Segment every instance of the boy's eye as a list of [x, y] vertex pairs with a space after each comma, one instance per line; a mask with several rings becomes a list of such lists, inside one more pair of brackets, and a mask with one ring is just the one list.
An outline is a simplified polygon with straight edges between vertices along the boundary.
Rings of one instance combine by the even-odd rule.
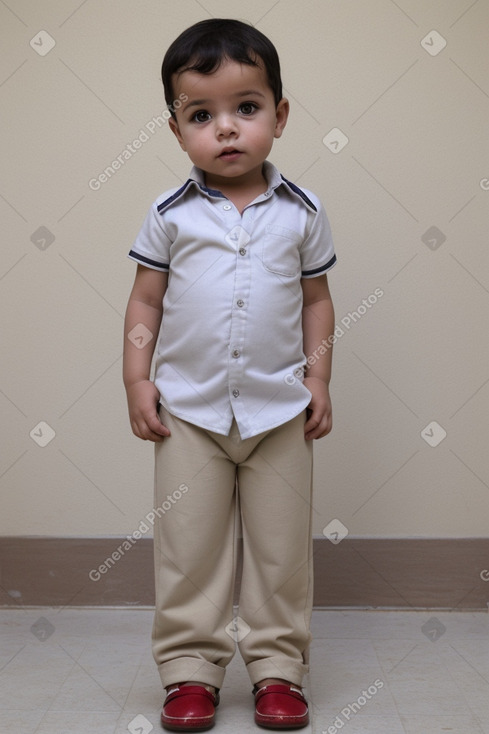
[[210, 115], [207, 111], [203, 110], [200, 110], [194, 114], [191, 120], [195, 120], [197, 122], [205, 122], [209, 120], [211, 116]]
[[239, 109], [240, 113], [246, 116], [247, 115], [251, 115], [257, 109], [257, 105], [253, 103], [249, 102], [245, 102], [247, 103], [242, 103], [239, 107]]

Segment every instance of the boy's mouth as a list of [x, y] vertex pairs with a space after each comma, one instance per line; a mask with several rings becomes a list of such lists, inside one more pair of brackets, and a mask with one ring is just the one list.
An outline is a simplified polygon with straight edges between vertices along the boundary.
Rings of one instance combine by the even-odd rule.
[[234, 148], [225, 148], [218, 157], [221, 159], [226, 160], [233, 160], [239, 157], [242, 153], [242, 152]]

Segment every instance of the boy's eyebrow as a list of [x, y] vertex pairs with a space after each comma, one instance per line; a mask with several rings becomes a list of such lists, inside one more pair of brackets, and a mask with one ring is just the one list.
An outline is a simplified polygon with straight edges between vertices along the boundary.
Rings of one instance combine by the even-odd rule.
[[[257, 96], [265, 98], [265, 96], [261, 91], [251, 89], [237, 92], [232, 96], [239, 97]], [[190, 101], [184, 105], [183, 110], [187, 109], [194, 106], [202, 106], [207, 104], [212, 100], [206, 99], [197, 99]]]
[[235, 96], [241, 96], [245, 97], [246, 96], [255, 95], [263, 97], [265, 97], [265, 95], [261, 92], [257, 90], [251, 89], [249, 90], [241, 91], [236, 93]]

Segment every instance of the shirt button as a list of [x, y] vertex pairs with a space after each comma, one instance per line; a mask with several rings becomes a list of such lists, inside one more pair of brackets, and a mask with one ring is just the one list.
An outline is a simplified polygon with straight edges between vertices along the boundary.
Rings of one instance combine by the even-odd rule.
[[232, 393], [235, 398], [237, 398], [238, 397], [240, 393], [239, 394], [239, 390], [235, 389], [234, 389]]
[[231, 210], [232, 206], [229, 204], [224, 204], [223, 207], [224, 210], [227, 211]]
[[237, 358], [240, 357], [240, 351], [238, 349], [234, 349], [232, 353], [233, 358]]
[[242, 308], [245, 304], [243, 300], [241, 299], [240, 298], [237, 302], [237, 306], [240, 308]]
[[239, 254], [242, 256], [246, 255], [246, 249], [244, 248], [240, 248], [239, 250]]

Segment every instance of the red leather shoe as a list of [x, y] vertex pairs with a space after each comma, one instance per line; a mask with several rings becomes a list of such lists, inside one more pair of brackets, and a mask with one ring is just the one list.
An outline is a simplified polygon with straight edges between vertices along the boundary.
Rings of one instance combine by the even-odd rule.
[[219, 692], [212, 693], [202, 686], [176, 686], [171, 688], [166, 697], [161, 715], [161, 724], [167, 729], [184, 732], [193, 732], [204, 731], [211, 728], [215, 722], [215, 709], [219, 703]]
[[293, 685], [277, 684], [254, 689], [255, 697], [255, 723], [260, 726], [272, 729], [297, 729], [306, 726], [309, 722], [309, 715], [307, 702], [301, 690]]

